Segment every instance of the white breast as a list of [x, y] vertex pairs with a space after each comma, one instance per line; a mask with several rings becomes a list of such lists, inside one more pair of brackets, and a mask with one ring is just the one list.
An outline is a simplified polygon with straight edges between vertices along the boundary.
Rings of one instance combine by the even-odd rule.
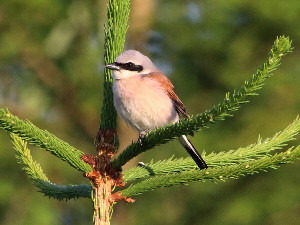
[[165, 125], [179, 120], [179, 117], [175, 109], [172, 101], [165, 91], [162, 88], [157, 81], [147, 78], [143, 78], [143, 79], [139, 76], [135, 76], [124, 79], [116, 80], [113, 85], [114, 100], [114, 104], [117, 111], [121, 118], [128, 124], [140, 132], [152, 130], [159, 127], [165, 126]]

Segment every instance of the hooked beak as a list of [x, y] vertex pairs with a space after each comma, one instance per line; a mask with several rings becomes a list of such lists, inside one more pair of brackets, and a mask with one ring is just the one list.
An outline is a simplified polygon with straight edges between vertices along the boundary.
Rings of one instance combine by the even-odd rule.
[[107, 68], [111, 70], [118, 70], [122, 69], [118, 66], [117, 66], [115, 62], [110, 64], [109, 64], [105, 66]]

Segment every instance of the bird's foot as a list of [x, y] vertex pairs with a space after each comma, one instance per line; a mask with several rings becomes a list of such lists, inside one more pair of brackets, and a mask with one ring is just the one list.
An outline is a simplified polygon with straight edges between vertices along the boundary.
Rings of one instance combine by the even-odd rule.
[[146, 131], [142, 131], [141, 133], [140, 131], [139, 137], [137, 142], [142, 146], [143, 144], [143, 140], [145, 137], [147, 133]]

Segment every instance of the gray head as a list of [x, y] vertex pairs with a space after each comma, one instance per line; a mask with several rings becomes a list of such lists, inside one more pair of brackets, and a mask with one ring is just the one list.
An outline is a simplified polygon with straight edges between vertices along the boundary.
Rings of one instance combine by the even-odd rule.
[[106, 65], [106, 68], [113, 70], [114, 70], [113, 77], [115, 79], [120, 79], [129, 77], [137, 75], [146, 74], [157, 71], [159, 71], [149, 58], [146, 56], [137, 51], [133, 50], [127, 50], [120, 54], [113, 63]]

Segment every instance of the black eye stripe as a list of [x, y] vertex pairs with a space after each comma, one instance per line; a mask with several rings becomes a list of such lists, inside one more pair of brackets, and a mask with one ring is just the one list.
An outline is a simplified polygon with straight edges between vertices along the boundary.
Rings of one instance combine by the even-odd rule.
[[123, 69], [131, 71], [136, 71], [141, 72], [143, 69], [144, 68], [140, 65], [135, 65], [135, 64], [131, 62], [125, 63], [119, 63], [115, 62], [114, 64], [118, 66]]

